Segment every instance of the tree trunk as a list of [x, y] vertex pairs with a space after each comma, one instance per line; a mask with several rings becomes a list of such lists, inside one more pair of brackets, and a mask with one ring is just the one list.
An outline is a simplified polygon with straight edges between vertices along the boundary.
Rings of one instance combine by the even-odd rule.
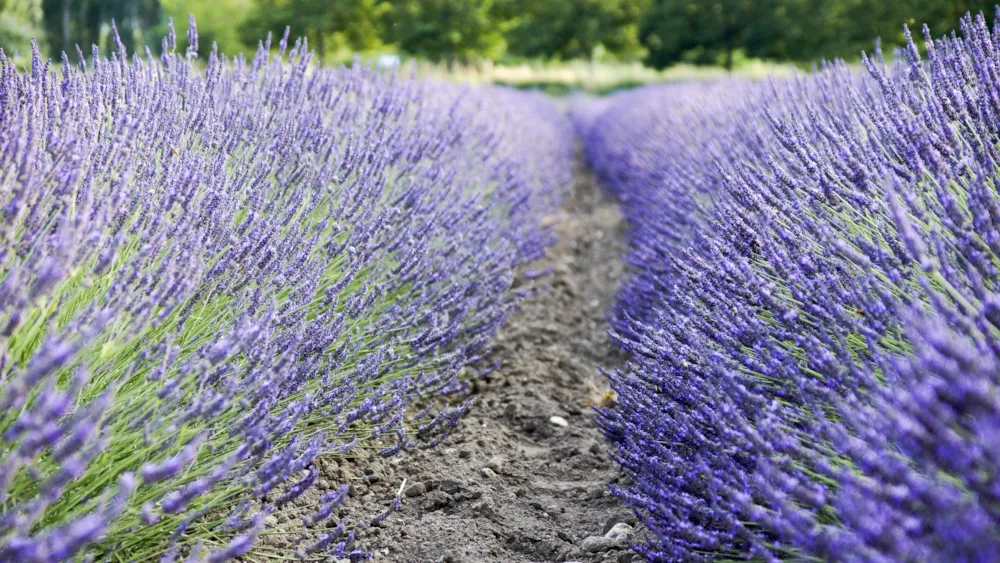
[[119, 33], [123, 35], [122, 40], [129, 50], [134, 54], [138, 52], [143, 42], [142, 29], [142, 25], [139, 19], [138, 0], [129, 0], [127, 4], [128, 11], [126, 24]]
[[79, 2], [77, 35], [72, 41], [79, 42], [82, 49], [86, 56], [90, 56], [90, 50], [92, 45], [97, 43], [96, 37], [97, 37], [96, 29], [100, 24], [100, 22], [95, 22], [88, 19], [87, 2]]
[[725, 56], [724, 67], [727, 72], [731, 73], [733, 69], [733, 53], [734, 49], [729, 45], [726, 46]]
[[325, 59], [325, 45], [324, 32], [320, 29], [317, 33], [316, 50], [318, 62], [318, 66], [322, 67]]
[[68, 54], [71, 52], [73, 46], [71, 42], [71, 23], [70, 8], [71, 0], [63, 0], [61, 17], [62, 47], [62, 51]]

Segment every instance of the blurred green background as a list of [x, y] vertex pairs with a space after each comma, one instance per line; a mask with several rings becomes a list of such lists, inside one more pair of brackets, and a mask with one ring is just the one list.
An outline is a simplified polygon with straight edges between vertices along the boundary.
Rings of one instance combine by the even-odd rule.
[[203, 54], [214, 41], [226, 55], [252, 52], [268, 31], [278, 35], [289, 25], [294, 36], [305, 35], [321, 64], [341, 64], [357, 54], [390, 67], [400, 60], [414, 59], [425, 70], [464, 80], [499, 82], [551, 90], [582, 88], [598, 91], [653, 81], [715, 75], [729, 71], [760, 74], [835, 57], [856, 60], [862, 50], [871, 50], [877, 36], [886, 50], [903, 42], [902, 24], [928, 24], [934, 36], [956, 29], [961, 14], [983, 10], [992, 19], [994, 0], [503, 0], [0, 0], [0, 48], [17, 61], [26, 61], [32, 37], [37, 39], [43, 52], [57, 61], [64, 50], [75, 56], [77, 44], [88, 54], [93, 44], [108, 52], [113, 19], [130, 51], [147, 44], [156, 54], [169, 17], [174, 19], [180, 39], [184, 37], [189, 12], [196, 15]]

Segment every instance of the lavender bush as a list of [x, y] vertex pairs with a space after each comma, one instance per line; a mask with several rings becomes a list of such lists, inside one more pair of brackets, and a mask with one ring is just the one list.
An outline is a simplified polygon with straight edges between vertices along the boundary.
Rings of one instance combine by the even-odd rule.
[[1000, 128], [1000, 19], [991, 30], [982, 15], [963, 19], [961, 34], [926, 42], [924, 58], [912, 40], [888, 65], [878, 51], [858, 73], [839, 61], [824, 65], [812, 74], [754, 84], [729, 80], [707, 85], [653, 86], [618, 96], [596, 119], [584, 108], [577, 113], [588, 157], [610, 192], [621, 198], [629, 228], [631, 274], [613, 317], [614, 335], [633, 360], [611, 378], [621, 406], [602, 411], [602, 425], [632, 483], [615, 489], [643, 518], [654, 538], [639, 550], [650, 560], [677, 561], [728, 559], [871, 561], [988, 561], [1000, 559], [1000, 194], [997, 189]]
[[[192, 20], [186, 53], [175, 53], [173, 31], [164, 41], [162, 55], [128, 56], [120, 42], [110, 57], [78, 55], [53, 73], [35, 50], [30, 70], [20, 71], [0, 53], [0, 441], [0, 561], [59, 561], [76, 558], [225, 560], [247, 552], [269, 513], [296, 498], [317, 479], [316, 459], [367, 446], [387, 455], [406, 447], [436, 445], [463, 408], [407, 409], [414, 400], [461, 389], [460, 370], [477, 362], [518, 297], [510, 289], [517, 266], [538, 256], [550, 241], [539, 220], [557, 206], [569, 176], [572, 153], [568, 124], [543, 98], [497, 89], [473, 90], [351, 69], [315, 70], [304, 41], [289, 48], [287, 32], [273, 56], [269, 39], [251, 60], [224, 57], [213, 47], [205, 63], [197, 62], [198, 37]], [[331, 521], [342, 492], [328, 493], [306, 524], [331, 528], [317, 543], [301, 546], [300, 558], [347, 554], [352, 523]]]

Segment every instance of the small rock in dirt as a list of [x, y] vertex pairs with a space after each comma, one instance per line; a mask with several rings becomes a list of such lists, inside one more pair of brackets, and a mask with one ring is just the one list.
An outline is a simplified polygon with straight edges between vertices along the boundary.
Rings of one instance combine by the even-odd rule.
[[564, 531], [560, 530], [558, 531], [557, 532], [557, 536], [564, 541], [572, 543], [573, 541], [570, 535]]
[[278, 524], [278, 520], [276, 516], [272, 515], [268, 515], [265, 519], [265, 525], [268, 527], [273, 527], [277, 525]]
[[609, 517], [604, 524], [602, 534], [606, 534], [616, 525], [620, 523], [624, 523], [634, 527], [638, 522], [634, 515], [628, 512], [620, 512]]
[[554, 425], [565, 428], [569, 426], [568, 421], [564, 418], [560, 416], [553, 416], [548, 420]]
[[405, 495], [408, 497], [417, 497], [424, 494], [426, 492], [427, 488], [425, 484], [421, 482], [417, 482], [409, 486], [405, 489]]
[[486, 467], [490, 469], [497, 474], [501, 474], [502, 472], [504, 459], [499, 456], [495, 456], [491, 457], [486, 466]]
[[634, 535], [634, 531], [633, 527], [625, 523], [617, 523], [603, 536], [606, 538], [623, 542], [627, 541]]
[[631, 563], [634, 561], [640, 561], [641, 559], [638, 555], [630, 551], [622, 552], [617, 559], [618, 563]]
[[329, 490], [331, 487], [329, 481], [325, 479], [321, 479], [317, 481], [317, 488], [320, 490]]
[[427, 494], [424, 499], [424, 505], [429, 510], [436, 510], [449, 506], [453, 500], [452, 496], [440, 490], [434, 491]]
[[591, 553], [596, 553], [603, 552], [618, 548], [622, 546], [620, 542], [616, 540], [599, 536], [591, 536], [584, 539], [580, 545], [584, 552]]
[[478, 514], [486, 516], [491, 516], [495, 515], [495, 503], [492, 497], [485, 496], [472, 505], [472, 510]]
[[517, 410], [517, 405], [513, 403], [507, 404], [504, 410], [504, 414], [507, 416], [513, 416], [516, 414]]
[[471, 451], [465, 450], [461, 450], [459, 453], [459, 458], [462, 459], [469, 459], [472, 455]]
[[484, 467], [480, 469], [480, 473], [487, 479], [493, 479], [497, 477], [497, 473], [492, 470], [492, 469], [488, 467]]

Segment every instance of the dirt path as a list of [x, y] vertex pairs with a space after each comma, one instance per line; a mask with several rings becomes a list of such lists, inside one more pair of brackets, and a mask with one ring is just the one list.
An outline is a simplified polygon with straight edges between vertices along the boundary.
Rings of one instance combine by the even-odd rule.
[[[620, 475], [610, 460], [588, 404], [595, 399], [586, 382], [604, 384], [596, 366], [612, 366], [620, 360], [608, 340], [604, 316], [623, 272], [621, 218], [615, 204], [602, 198], [590, 173], [581, 170], [556, 226], [560, 239], [540, 268], [550, 267], [553, 273], [538, 280], [540, 291], [527, 298], [499, 335], [495, 354], [504, 364], [475, 386], [476, 402], [451, 435], [437, 450], [408, 452], [392, 457], [323, 468], [330, 482], [350, 482], [353, 490], [339, 514], [355, 522], [370, 519], [372, 510], [392, 497], [406, 479], [402, 505], [382, 525], [362, 530], [357, 546], [372, 552], [376, 561], [409, 562], [547, 562], [551, 561], [626, 562], [634, 557], [614, 535], [628, 534], [635, 519], [605, 487]], [[280, 538], [264, 540], [274, 549]]]

